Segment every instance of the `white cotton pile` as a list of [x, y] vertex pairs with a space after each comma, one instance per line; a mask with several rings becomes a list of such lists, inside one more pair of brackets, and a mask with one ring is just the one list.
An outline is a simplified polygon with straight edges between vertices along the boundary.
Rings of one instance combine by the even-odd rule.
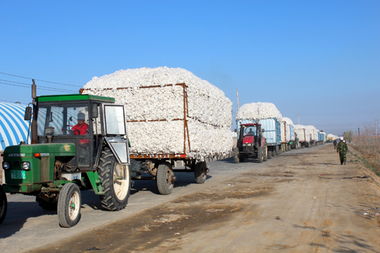
[[284, 117], [283, 116], [282, 121], [284, 121], [289, 125], [295, 126], [294, 125], [293, 121], [289, 118], [288, 117]]
[[286, 117], [284, 117], [282, 118], [281, 127], [281, 140], [284, 144], [284, 142], [288, 142], [293, 139], [294, 135], [291, 131], [294, 131], [294, 126], [293, 122], [290, 118]]
[[305, 128], [307, 138], [309, 138], [309, 141], [318, 141], [318, 134], [319, 130], [316, 127], [312, 125], [306, 125]]
[[300, 142], [309, 142], [309, 137], [308, 139], [306, 133], [305, 129], [305, 126], [303, 125], [298, 124], [294, 125], [294, 130], [296, 135]]
[[237, 120], [253, 120], [262, 119], [275, 118], [281, 121], [282, 116], [281, 113], [273, 103], [261, 102], [257, 102], [255, 103], [251, 103], [242, 105], [239, 109], [237, 113]]
[[[199, 78], [185, 69], [177, 68], [161, 67], [157, 68], [145, 68], [121, 70], [101, 77], [95, 77], [84, 86], [84, 93], [105, 96], [114, 97], [117, 104], [123, 104], [125, 109], [129, 139], [131, 143], [131, 152], [139, 154], [178, 154], [186, 152], [188, 156], [202, 160], [211, 157], [224, 156], [231, 152], [233, 143], [231, 130], [232, 108], [232, 103], [220, 89], [206, 81]], [[184, 112], [188, 121], [189, 141], [184, 138]], [[187, 96], [187, 104], [184, 97], [185, 92]], [[187, 87], [184, 91], [184, 82]]]
[[328, 141], [332, 141], [338, 139], [339, 137], [333, 134], [327, 134], [327, 139]]

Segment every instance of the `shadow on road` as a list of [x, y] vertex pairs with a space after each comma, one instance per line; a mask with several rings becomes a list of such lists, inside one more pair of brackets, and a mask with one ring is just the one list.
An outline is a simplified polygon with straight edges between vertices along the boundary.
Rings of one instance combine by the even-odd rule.
[[[46, 211], [39, 207], [36, 202], [14, 202], [10, 201], [12, 202], [8, 202], [8, 209], [7, 214], [4, 221], [0, 226], [0, 239], [8, 237], [19, 231], [23, 227], [25, 222], [30, 218], [37, 217], [44, 215], [56, 215], [56, 211]], [[58, 220], [57, 223], [58, 225]]]
[[[132, 187], [131, 194], [134, 194], [140, 191], [149, 191], [156, 194], [159, 194], [156, 184], [156, 181], [152, 179], [153, 180], [134, 180], [133, 183]], [[194, 175], [192, 172], [175, 172], [176, 181], [175, 181], [174, 185], [175, 189], [177, 187], [184, 187], [191, 184], [195, 184], [195, 180]], [[208, 179], [212, 178], [212, 176], [208, 175], [207, 178]]]

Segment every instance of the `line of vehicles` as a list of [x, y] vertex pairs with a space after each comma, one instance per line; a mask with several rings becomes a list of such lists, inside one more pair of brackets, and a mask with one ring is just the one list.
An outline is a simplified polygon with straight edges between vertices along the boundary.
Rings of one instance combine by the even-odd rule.
[[[325, 142], [326, 136], [325, 132], [307, 127], [302, 128], [292, 124], [291, 120], [284, 118], [282, 121], [276, 118], [246, 119], [237, 121], [237, 137], [236, 146], [224, 155], [214, 154], [202, 159], [190, 155], [190, 137], [187, 118], [187, 97], [184, 95], [183, 137], [183, 153], [148, 154], [131, 153], [127, 129], [128, 121], [125, 117], [125, 105], [116, 104], [114, 97], [86, 94], [77, 94], [42, 96], [36, 96], [36, 85], [32, 85], [32, 106], [28, 106], [25, 111], [25, 120], [30, 120], [31, 144], [22, 143], [4, 149], [2, 166], [5, 176], [5, 183], [0, 186], [0, 224], [5, 219], [7, 210], [7, 193], [33, 195], [42, 209], [57, 210], [59, 225], [67, 228], [76, 225], [81, 217], [81, 190], [92, 189], [99, 197], [102, 209], [113, 211], [121, 210], [127, 205], [131, 187], [131, 180], [146, 179], [155, 179], [159, 194], [170, 194], [173, 189], [175, 178], [174, 170], [194, 173], [195, 183], [205, 183], [208, 174], [207, 161], [233, 157], [236, 162], [241, 162], [252, 158], [262, 162], [292, 148], [305, 147]], [[72, 127], [84, 117], [88, 123], [83, 135], [81, 133], [80, 126]]]

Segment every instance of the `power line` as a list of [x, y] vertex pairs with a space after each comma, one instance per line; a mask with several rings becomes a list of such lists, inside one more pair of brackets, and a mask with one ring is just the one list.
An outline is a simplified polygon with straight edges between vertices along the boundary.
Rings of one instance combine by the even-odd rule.
[[[10, 82], [6, 80], [5, 81], [1, 81], [4, 79], [0, 79], [0, 84], [2, 85], [6, 85], [15, 87], [30, 88], [30, 86], [29, 84], [17, 83], [16, 82], [12, 83], [12, 81]], [[41, 90], [52, 91], [68, 92], [72, 92], [75, 90], [62, 89], [56, 88], [52, 88], [44, 86], [41, 86], [37, 88]]]
[[[50, 87], [48, 86], [38, 85], [38, 88], [41, 89], [45, 89], [61, 91], [67, 91], [72, 92], [73, 90], [58, 88]], [[14, 81], [10, 80], [0, 79], [1, 82], [5, 82], [15, 84], [21, 84], [25, 86], [26, 84], [28, 88], [32, 84], [22, 82]]]
[[0, 71], [0, 75], [1, 74], [9, 76], [14, 77], [25, 79], [31, 80], [29, 79], [35, 79], [36, 81], [48, 83], [61, 85], [65, 85], [75, 87], [82, 86], [78, 84], [65, 83], [61, 82], [51, 81], [30, 77], [14, 74], [9, 73]]

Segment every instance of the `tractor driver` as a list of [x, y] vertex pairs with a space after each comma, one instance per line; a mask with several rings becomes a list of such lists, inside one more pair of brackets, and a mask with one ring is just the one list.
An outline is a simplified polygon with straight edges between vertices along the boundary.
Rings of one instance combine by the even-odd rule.
[[[81, 165], [87, 165], [89, 162], [88, 156], [89, 148], [89, 139], [80, 139], [79, 141], [79, 145], [77, 146], [78, 150], [78, 164]], [[72, 127], [72, 131], [74, 135], [87, 135], [88, 133], [88, 129], [89, 127], [87, 123], [85, 123], [85, 114], [81, 112], [79, 112], [77, 116], [77, 119], [78, 123]]]
[[248, 130], [249, 131], [245, 134], [248, 135], [254, 135], [254, 132], [252, 127], [249, 127]]
[[77, 116], [77, 119], [78, 123], [72, 127], [73, 134], [76, 135], [86, 135], [88, 132], [88, 127], [89, 127], [87, 123], [85, 123], [85, 114], [81, 112], [79, 112]]

